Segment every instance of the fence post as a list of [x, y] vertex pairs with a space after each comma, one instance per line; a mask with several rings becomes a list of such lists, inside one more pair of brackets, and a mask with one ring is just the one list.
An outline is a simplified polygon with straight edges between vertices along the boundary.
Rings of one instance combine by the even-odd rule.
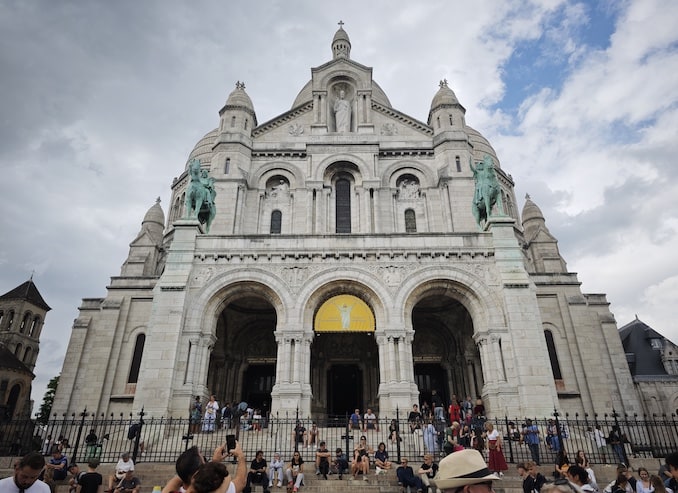
[[295, 417], [294, 436], [294, 452], [298, 452], [298, 439], [297, 435], [298, 431], [298, 427], [300, 426], [299, 415], [299, 409], [297, 406], [295, 413]]
[[[514, 462], [513, 444], [512, 443], [511, 429], [509, 423], [507, 415], [505, 415], [505, 423], [508, 434], [507, 432], [508, 439], [510, 462]], [[517, 425], [514, 425], [516, 428], [517, 429]]]
[[[136, 433], [134, 437], [134, 443], [132, 459], [135, 464], [137, 461], [139, 445], [141, 439], [141, 435], [142, 429], [144, 422], [143, 417], [145, 414], [143, 406], [142, 409], [138, 414], [140, 416], [138, 424], [137, 422], [138, 428], [136, 429]], [[128, 432], [128, 439], [129, 437], [129, 430]]]
[[82, 430], [84, 426], [85, 418], [88, 414], [86, 408], [80, 414], [81, 418], [77, 434], [74, 448], [71, 457], [71, 463], [77, 463], [77, 459], [78, 449], [82, 433]]
[[564, 451], [564, 445], [562, 439], [562, 435], [559, 422], [559, 414], [556, 408], [554, 408], [554, 414], [556, 429], [557, 437], [559, 446], [559, 450], [556, 453], [556, 465], [560, 459], [560, 455], [561, 451]]

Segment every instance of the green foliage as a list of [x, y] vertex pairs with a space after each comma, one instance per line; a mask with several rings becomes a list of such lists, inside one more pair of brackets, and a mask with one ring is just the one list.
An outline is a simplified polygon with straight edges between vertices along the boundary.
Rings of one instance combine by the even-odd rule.
[[51, 379], [47, 386], [47, 390], [45, 394], [39, 411], [36, 416], [36, 422], [43, 424], [47, 424], [50, 417], [52, 407], [54, 400], [55, 394], [58, 386], [60, 374]]

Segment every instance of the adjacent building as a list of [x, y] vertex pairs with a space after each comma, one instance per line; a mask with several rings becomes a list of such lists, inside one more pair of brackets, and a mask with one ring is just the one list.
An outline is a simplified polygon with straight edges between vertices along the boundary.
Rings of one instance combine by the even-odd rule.
[[33, 372], [39, 351], [40, 338], [46, 314], [51, 309], [46, 303], [31, 278], [15, 288], [0, 296], [0, 421], [8, 421], [14, 419], [26, 419], [31, 417], [32, 408], [31, 395], [32, 382], [35, 376]]

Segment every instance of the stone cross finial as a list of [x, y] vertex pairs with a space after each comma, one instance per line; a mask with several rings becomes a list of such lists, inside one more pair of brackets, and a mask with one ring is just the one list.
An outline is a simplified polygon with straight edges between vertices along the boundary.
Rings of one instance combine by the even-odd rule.
[[342, 20], [341, 19], [338, 23], [338, 24], [340, 27], [340, 29], [343, 29], [343, 26], [344, 24]]
[[245, 89], [245, 83], [243, 82], [237, 81], [235, 85], [236, 87], [236, 89]]
[[448, 86], [448, 82], [446, 78], [442, 80], [441, 80], [439, 84], [440, 89], [441, 88], [446, 87]]
[[156, 200], [156, 204], [157, 203], [159, 204], [161, 201], [161, 199], [159, 195]]
[[529, 193], [526, 193], [525, 198], [527, 200], [531, 199], [530, 198], [530, 197]]

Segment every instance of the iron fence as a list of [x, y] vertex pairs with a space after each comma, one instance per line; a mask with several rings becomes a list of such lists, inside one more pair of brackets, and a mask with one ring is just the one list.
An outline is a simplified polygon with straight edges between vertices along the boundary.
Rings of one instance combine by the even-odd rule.
[[[84, 411], [77, 415], [54, 417], [45, 426], [30, 420], [16, 420], [0, 424], [0, 456], [19, 456], [31, 451], [41, 451], [46, 455], [53, 444], [62, 443], [70, 462], [82, 462], [94, 457], [103, 462], [116, 462], [123, 452], [129, 452], [136, 462], [173, 462], [182, 451], [195, 444], [206, 455], [225, 442], [226, 435], [235, 434], [249, 458], [259, 449], [270, 459], [275, 451], [289, 460], [294, 450], [299, 450], [305, 460], [313, 459], [318, 442], [325, 441], [330, 452], [340, 447], [350, 457], [361, 436], [365, 435], [369, 449], [376, 450], [379, 443], [384, 442], [391, 461], [405, 457], [416, 460], [426, 453], [441, 455], [446, 422], [408, 423], [406, 413], [400, 412], [394, 416], [379, 418], [374, 427], [352, 429], [348, 415], [319, 418], [303, 418], [296, 415], [272, 416], [256, 419], [247, 416], [234, 420], [196, 423], [187, 418], [154, 418], [144, 414], [111, 416], [93, 415]], [[594, 464], [626, 462], [635, 457], [658, 458], [678, 450], [678, 421], [676, 416], [623, 416], [613, 412], [609, 414], [560, 416], [556, 412], [554, 423], [549, 424], [549, 418], [530, 418], [539, 430], [539, 449], [542, 463], [555, 463], [556, 449], [547, 438], [555, 423], [555, 434], [572, 460], [576, 451], [583, 450]], [[470, 426], [478, 431], [488, 420], [504, 437], [504, 453], [508, 462], [515, 463], [530, 460], [532, 456], [521, 432], [527, 418], [498, 417], [471, 421]], [[596, 440], [596, 434], [608, 438], [614, 427], [618, 427], [622, 440], [618, 447], [608, 443], [602, 446]], [[482, 436], [478, 433], [481, 438], [468, 446], [483, 446]]]

